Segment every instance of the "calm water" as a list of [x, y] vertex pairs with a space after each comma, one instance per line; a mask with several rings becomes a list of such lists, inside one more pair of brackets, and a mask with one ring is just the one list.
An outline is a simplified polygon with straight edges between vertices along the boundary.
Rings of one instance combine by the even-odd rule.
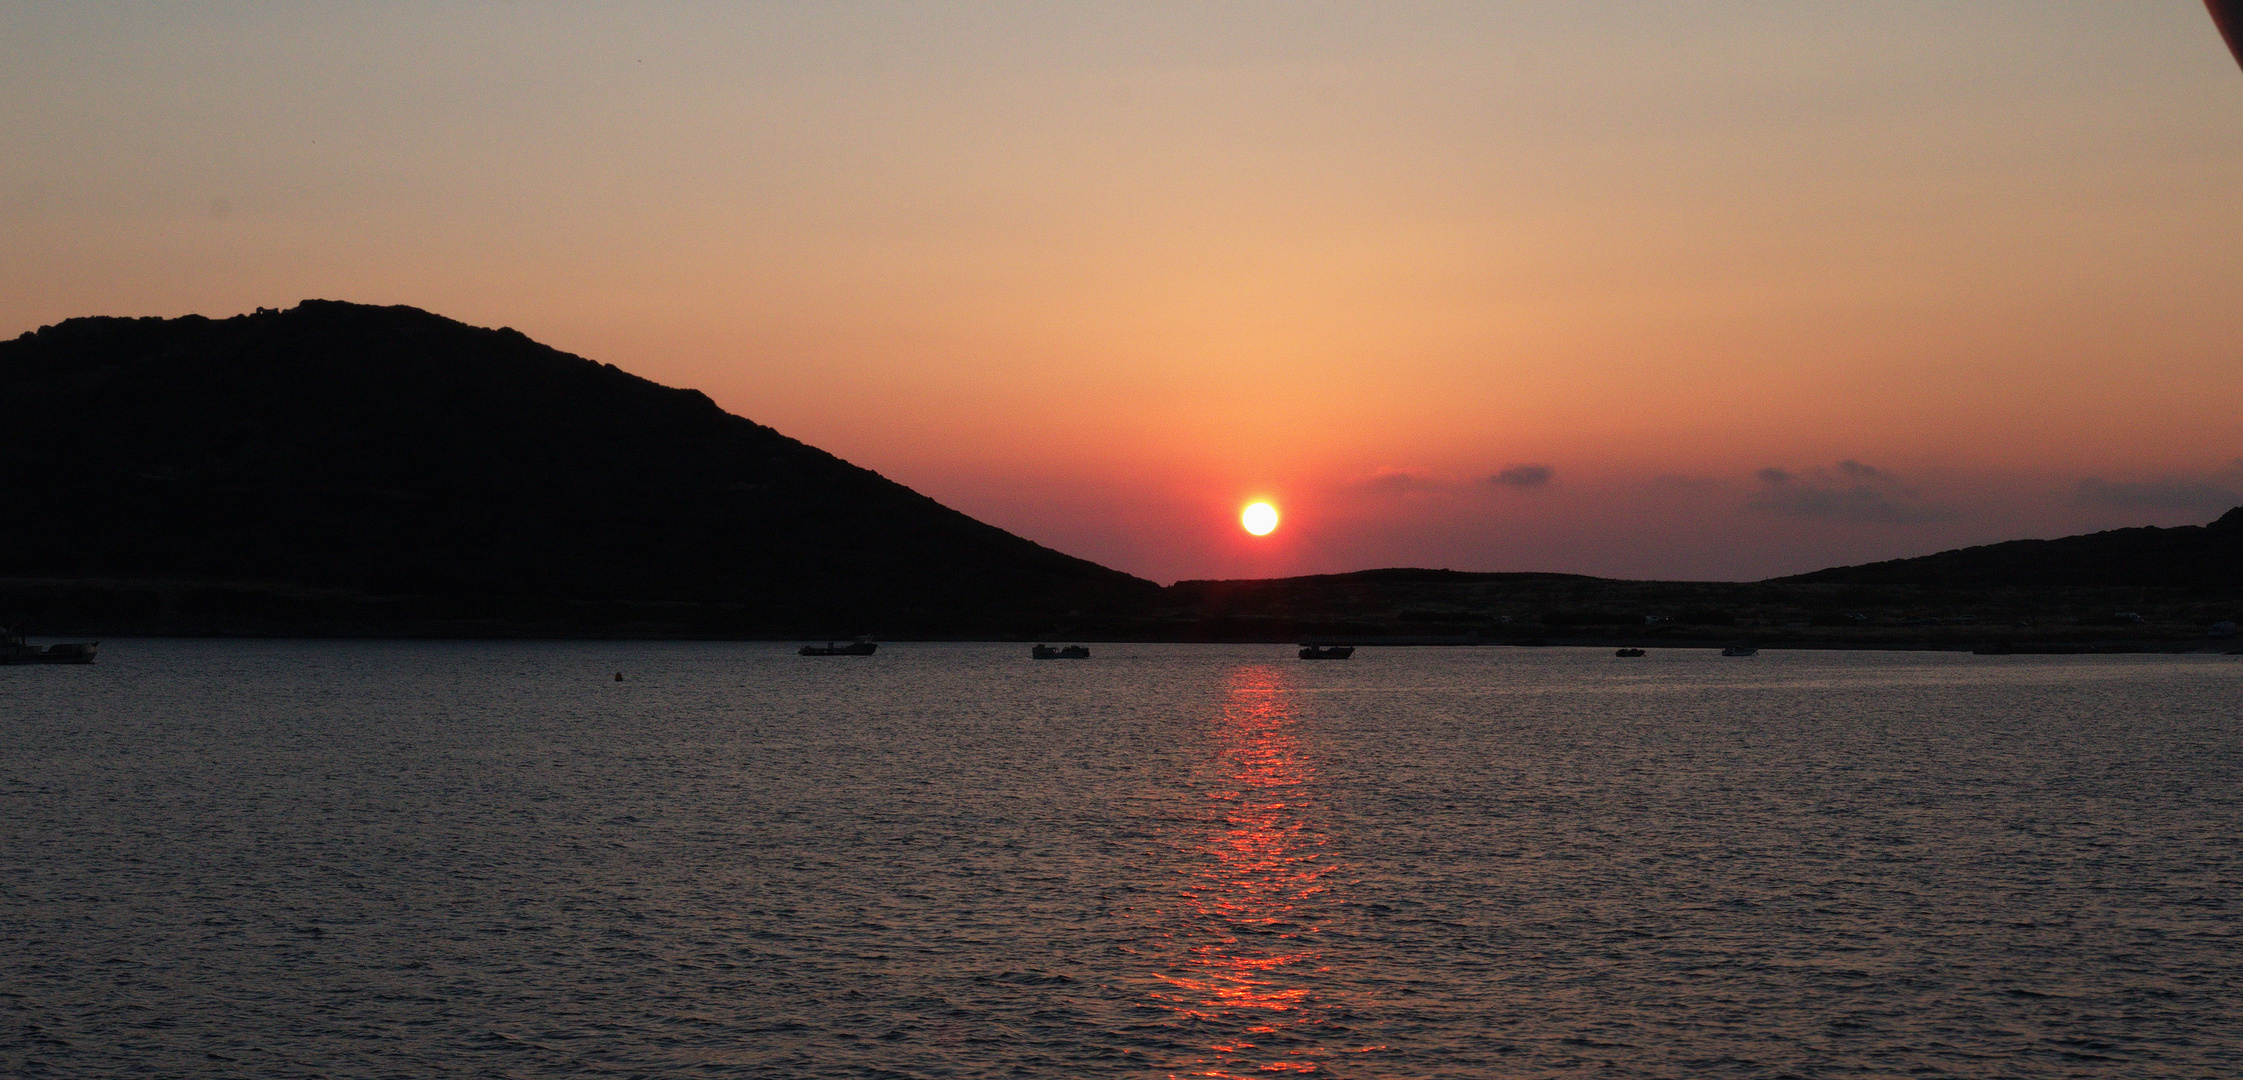
[[1025, 646], [889, 645], [873, 658], [807, 659], [761, 644], [121, 642], [91, 668], [0, 668], [0, 1073], [29, 1075], [952, 1076], [2239, 1076], [2243, 1061], [2243, 659], [2075, 657], [1673, 652], [1629, 662], [1589, 650], [1363, 650], [1351, 662], [1303, 663], [1275, 647], [1098, 646], [1090, 662], [1029, 662]]

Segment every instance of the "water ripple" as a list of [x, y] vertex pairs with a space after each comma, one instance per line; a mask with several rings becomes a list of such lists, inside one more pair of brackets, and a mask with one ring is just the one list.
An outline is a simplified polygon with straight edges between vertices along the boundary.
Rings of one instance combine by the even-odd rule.
[[1102, 646], [1088, 664], [1033, 664], [1014, 646], [890, 645], [873, 658], [802, 659], [777, 646], [725, 644], [112, 642], [92, 669], [0, 668], [0, 1072], [11, 1075], [956, 1077], [961, 1076], [2221, 1076], [2242, 1074], [2243, 665], [2221, 657], [2002, 657], [1767, 653], [1746, 662], [1678, 652], [1620, 664], [1589, 650], [1365, 650], [1346, 663], [1304, 664], [1256, 647]]

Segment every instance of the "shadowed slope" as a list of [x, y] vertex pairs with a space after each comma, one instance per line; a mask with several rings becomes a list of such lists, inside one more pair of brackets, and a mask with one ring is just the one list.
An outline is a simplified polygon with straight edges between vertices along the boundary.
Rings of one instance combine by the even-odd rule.
[[411, 308], [307, 301], [295, 309], [222, 319], [73, 319], [0, 345], [0, 499], [8, 518], [0, 540], [0, 577], [143, 577], [324, 586], [378, 594], [482, 598], [494, 613], [515, 600], [723, 605], [732, 628], [817, 626], [963, 632], [1024, 615], [1126, 604], [1153, 592], [1153, 584], [1053, 551], [967, 517], [882, 477], [720, 409], [700, 392], [673, 389], [540, 345], [515, 331], [474, 328]]
[[2232, 588], [2243, 584], [2243, 507], [2237, 507], [2206, 526], [2128, 528], [2048, 540], [2020, 540], [1948, 551], [1919, 557], [1828, 569], [1772, 580], [1778, 583], [1829, 584], [1895, 584], [1960, 587], [2016, 586], [2157, 586], [2181, 588]]

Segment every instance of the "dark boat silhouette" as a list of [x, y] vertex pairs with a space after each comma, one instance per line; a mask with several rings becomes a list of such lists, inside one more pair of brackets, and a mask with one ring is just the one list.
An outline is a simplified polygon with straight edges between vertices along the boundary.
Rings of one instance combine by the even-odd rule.
[[1071, 645], [1059, 648], [1055, 648], [1039, 643], [1032, 648], [1031, 657], [1038, 660], [1057, 659], [1086, 659], [1090, 657], [1090, 651], [1087, 647], [1079, 645]]
[[1336, 659], [1349, 659], [1354, 651], [1354, 647], [1345, 645], [1321, 646], [1311, 644], [1302, 646], [1298, 654], [1299, 658], [1305, 660]]
[[1645, 650], [1640, 648], [1622, 648], [1617, 650], [1614, 655], [1620, 658], [1638, 658], [1646, 655]]
[[0, 630], [0, 664], [89, 664], [94, 662], [98, 642], [60, 643], [42, 647], [31, 645], [26, 640], [21, 626]]
[[874, 654], [878, 644], [868, 641], [858, 641], [844, 646], [829, 642], [822, 646], [806, 645], [800, 648], [799, 655], [804, 656], [869, 656]]

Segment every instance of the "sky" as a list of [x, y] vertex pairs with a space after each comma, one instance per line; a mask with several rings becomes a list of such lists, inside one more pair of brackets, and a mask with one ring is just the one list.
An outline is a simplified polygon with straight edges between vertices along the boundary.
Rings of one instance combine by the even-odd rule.
[[[228, 315], [316, 298], [408, 305], [532, 338], [679, 387], [1035, 541], [1159, 581], [1417, 566], [1684, 579], [1750, 579], [2019, 537], [2207, 521], [2243, 500], [2243, 79], [2198, 0], [1196, 3], [7, 5], [0, 23], [0, 337], [81, 315]], [[1257, 539], [1237, 519], [1254, 498], [1280, 507], [1281, 527]]]

